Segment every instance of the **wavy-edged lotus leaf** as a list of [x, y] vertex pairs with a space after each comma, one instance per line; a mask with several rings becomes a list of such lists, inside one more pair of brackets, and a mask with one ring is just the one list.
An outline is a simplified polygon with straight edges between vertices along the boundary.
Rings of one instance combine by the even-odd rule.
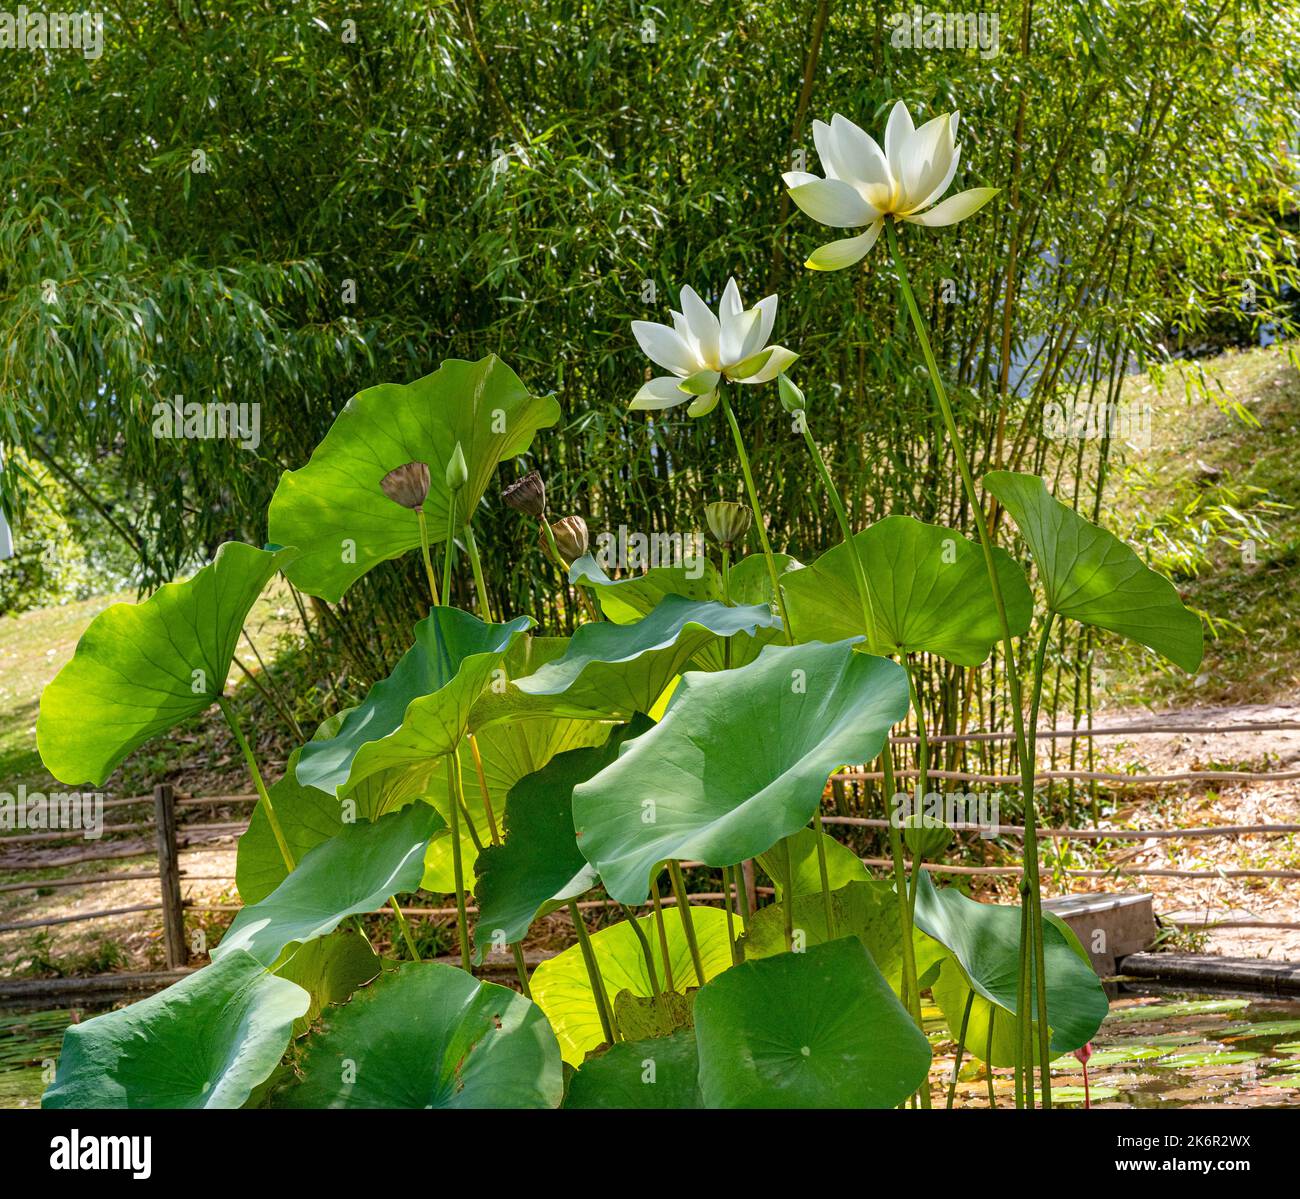
[[210, 706], [223, 692], [245, 618], [271, 577], [295, 557], [295, 549], [266, 550], [229, 541], [219, 548], [212, 562], [186, 580], [164, 585], [141, 604], [115, 603], [96, 616], [78, 642], [74, 655], [42, 692], [36, 728], [38, 751], [49, 773], [66, 784], [100, 786], [131, 751]]
[[[1016, 1008], [1020, 934], [1020, 911], [1018, 907], [980, 903], [951, 888], [936, 889], [923, 871], [918, 879], [915, 926], [950, 952], [931, 991], [952, 1033], [958, 1036], [970, 992], [975, 992], [966, 1035], [967, 1051], [985, 1061], [989, 1053], [989, 1024], [993, 1024], [991, 1057], [993, 1066], [1014, 1066], [1016, 1049]], [[1049, 1050], [1054, 1057], [1082, 1047], [1091, 1040], [1108, 1014], [1108, 1000], [1088, 957], [1066, 925], [1050, 913], [1044, 913], [1043, 937], [1050, 1033]], [[1033, 1054], [1038, 1058], [1036, 1031]]]
[[369, 913], [381, 906], [391, 895], [417, 890], [423, 873], [425, 850], [430, 839], [443, 825], [440, 815], [428, 804], [414, 803], [373, 823], [362, 821], [344, 825], [337, 834], [308, 852], [274, 892], [256, 904], [242, 908], [212, 954], [214, 960], [234, 951], [245, 951], [270, 968], [288, 944], [306, 942], [330, 933], [349, 915]]
[[256, 1087], [272, 1073], [287, 1048], [295, 1021], [308, 1011], [310, 994], [294, 982], [270, 974], [263, 965], [243, 951], [229, 954], [154, 995], [129, 1006], [70, 1026], [65, 1033], [55, 1079], [42, 1098], [44, 1108], [239, 1108]]
[[793, 953], [742, 963], [708, 983], [695, 999], [695, 1025], [699, 1063], [699, 1086], [704, 1105], [713, 1108], [893, 1108], [925, 1084], [931, 1060], [930, 1046], [857, 938], [847, 937]]
[[871, 760], [880, 752], [890, 727], [908, 713], [907, 675], [898, 663], [856, 652], [853, 641], [765, 648], [751, 665], [731, 671], [685, 674], [660, 724], [627, 746], [616, 762], [574, 791], [574, 820], [583, 853], [596, 868], [612, 898], [633, 905], [645, 900], [652, 871], [664, 859], [700, 860], [711, 866], [731, 865], [762, 853], [807, 824], [819, 805], [828, 775], [846, 764]]
[[[559, 1039], [565, 1062], [581, 1066], [587, 1053], [604, 1043], [598, 1011], [579, 946], [573, 945], [538, 966], [529, 982], [533, 998], [545, 1013]], [[590, 938], [609, 1000], [625, 990], [642, 997], [654, 994], [641, 944], [627, 920], [592, 933]], [[636, 919], [649, 944], [660, 988], [667, 989], [671, 973], [672, 989], [682, 993], [699, 985], [680, 915], [673, 906], [665, 905], [662, 910], [670, 971], [665, 971], [657, 923], [653, 913]], [[725, 912], [716, 908], [691, 906], [691, 913], [706, 981], [733, 965]]]
[[1083, 623], [1111, 631], [1150, 648], [1190, 673], [1197, 671], [1203, 655], [1203, 631], [1199, 617], [1184, 606], [1173, 583], [1145, 565], [1128, 545], [1055, 499], [1037, 475], [997, 471], [984, 476], [985, 488], [1008, 510], [1033, 555], [1043, 585], [1048, 610]]
[[306, 1042], [300, 1062], [302, 1081], [274, 1095], [272, 1106], [302, 1108], [371, 1108], [394, 1109], [466, 1108], [557, 1108], [563, 1095], [560, 1049], [546, 1019], [534, 1003], [506, 987], [478, 981], [461, 969], [440, 964], [407, 962], [357, 992], [346, 1006], [326, 1009], [316, 1032]]
[[601, 1055], [589, 1058], [571, 1079], [564, 1104], [565, 1109], [678, 1110], [701, 1107], [697, 1083], [698, 1066], [695, 1033], [690, 1027], [668, 1036], [616, 1044]]
[[310, 995], [310, 1004], [305, 1014], [293, 1023], [293, 1036], [299, 1037], [305, 1034], [325, 1007], [345, 1002], [358, 988], [371, 981], [381, 972], [382, 961], [363, 934], [352, 928], [341, 928], [328, 935], [298, 946], [287, 961], [275, 969], [276, 974], [303, 987]]
[[426, 771], [432, 759], [455, 750], [469, 726], [471, 707], [492, 681], [512, 643], [533, 623], [527, 616], [502, 624], [486, 623], [460, 609], [438, 606], [415, 627], [415, 642], [388, 677], [372, 687], [363, 702], [349, 712], [333, 739], [309, 742], [301, 752], [296, 773], [300, 784], [343, 796], [362, 781], [382, 771], [410, 769]]
[[584, 717], [629, 719], [638, 712], [648, 712], [664, 690], [698, 652], [717, 638], [745, 634], [751, 636], [763, 629], [779, 627], [779, 619], [765, 606], [729, 607], [719, 603], [693, 601], [677, 595], [666, 595], [649, 615], [627, 625], [605, 621], [582, 624], [575, 632], [564, 654], [530, 675], [513, 681], [514, 688], [535, 699], [538, 712]]
[[593, 776], [616, 758], [624, 743], [653, 727], [648, 717], [639, 715], [633, 722], [615, 729], [600, 746], [570, 750], [553, 757], [543, 768], [520, 779], [510, 791], [504, 810], [504, 840], [500, 845], [487, 845], [474, 863], [478, 878], [474, 888], [479, 907], [476, 937], [476, 961], [481, 961], [486, 942], [510, 944], [523, 939], [532, 922], [553, 904], [577, 898], [599, 880], [577, 845], [572, 813], [572, 789]]
[[457, 524], [476, 509], [501, 461], [526, 452], [537, 430], [555, 424], [561, 412], [555, 398], [532, 396], [512, 370], [493, 354], [478, 361], [447, 360], [433, 373], [408, 384], [381, 384], [359, 392], [348, 401], [304, 467], [282, 474], [267, 513], [271, 537], [282, 544], [300, 546], [304, 553], [287, 573], [297, 588], [336, 603], [353, 582], [382, 561], [399, 556], [420, 545], [417, 513], [390, 501], [380, 486], [385, 474], [411, 461], [422, 462], [430, 467], [430, 489], [423, 508], [432, 542], [446, 538], [450, 495], [444, 471], [458, 444], [468, 467], [468, 480], [457, 498]]
[[850, 883], [871, 881], [871, 876], [861, 861], [852, 851], [829, 835], [811, 828], [802, 828], [758, 857], [758, 862], [774, 883], [778, 900], [783, 897], [785, 885], [785, 847], [789, 850], [794, 896], [821, 895], [821, 876], [817, 845], [820, 837], [826, 858], [829, 887], [834, 891]]
[[587, 553], [570, 566], [569, 577], [571, 583], [588, 587], [597, 597], [603, 614], [609, 621], [619, 624], [633, 623], [652, 612], [666, 595], [674, 595], [698, 602], [722, 601], [721, 579], [715, 566], [705, 557], [694, 558], [689, 565], [657, 567], [619, 579], [610, 578], [593, 555]]
[[[544, 716], [494, 723], [460, 744], [459, 757], [464, 803], [460, 825], [462, 867], [467, 887], [472, 884], [480, 845], [486, 847], [492, 842], [492, 829], [482, 795], [485, 782], [497, 830], [501, 830], [509, 792], [519, 780], [541, 769], [559, 753], [604, 743], [614, 725], [608, 722]], [[426, 855], [426, 868], [422, 890], [449, 893], [454, 889], [452, 842], [449, 836], [432, 840]], [[435, 759], [422, 782], [422, 796], [447, 820], [450, 814], [447, 772], [449, 757]], [[473, 754], [476, 744], [484, 775], [481, 782]]]
[[[854, 540], [866, 574], [874, 612], [880, 653], [930, 652], [962, 666], [979, 666], [1003, 635], [981, 547], [955, 531], [900, 515], [887, 517], [855, 535]], [[841, 542], [804, 569], [782, 580], [788, 611], [796, 639], [837, 639], [867, 633], [850, 546]], [[995, 546], [994, 556], [1012, 634], [1025, 633], [1032, 617], [1032, 598], [1023, 570], [1010, 555]]]
[[[802, 946], [822, 944], [848, 936], [856, 936], [895, 992], [901, 995], [903, 969], [901, 927], [897, 899], [892, 883], [871, 879], [846, 883], [831, 892], [831, 928], [827, 929], [825, 902], [820, 890], [796, 895], [793, 916], [794, 932]], [[784, 906], [777, 902], [758, 909], [747, 923], [743, 940], [746, 960], [757, 960], [786, 952]], [[914, 934], [914, 956], [921, 987], [928, 986], [947, 954], [945, 950], [929, 937]]]

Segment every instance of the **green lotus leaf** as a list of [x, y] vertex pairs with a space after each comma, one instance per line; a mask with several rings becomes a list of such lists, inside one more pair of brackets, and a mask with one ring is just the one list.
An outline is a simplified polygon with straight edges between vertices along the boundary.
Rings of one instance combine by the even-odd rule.
[[633, 905], [645, 900], [652, 871], [666, 859], [698, 859], [712, 866], [731, 865], [762, 853], [807, 824], [819, 805], [828, 776], [846, 764], [869, 761], [880, 752], [890, 727], [908, 713], [908, 689], [904, 668], [888, 660], [856, 652], [852, 641], [765, 648], [752, 664], [732, 671], [686, 674], [658, 726], [627, 746], [616, 762], [574, 791], [574, 820], [583, 853], [596, 868], [612, 898]]
[[693, 989], [684, 994], [666, 990], [655, 996], [638, 996], [627, 990], [620, 991], [613, 999], [613, 1023], [621, 1040], [633, 1041], [670, 1036], [680, 1030], [693, 1027], [693, 1002], [697, 991]]
[[[928, 652], [969, 668], [981, 664], [1003, 635], [981, 547], [952, 530], [903, 516], [890, 516], [854, 536], [868, 581], [881, 654]], [[850, 547], [841, 542], [811, 565], [786, 577], [782, 582], [792, 626], [798, 640], [842, 638], [867, 633]], [[1032, 597], [1022, 569], [1008, 553], [995, 547], [994, 555], [1012, 634], [1021, 635], [1028, 629], [1032, 613]]]
[[[529, 982], [534, 1000], [543, 1010], [559, 1040], [565, 1062], [581, 1066], [588, 1052], [600, 1046], [604, 1041], [597, 1008], [579, 946], [573, 945], [538, 966]], [[592, 933], [590, 938], [609, 1000], [625, 990], [639, 996], [651, 996], [653, 992], [641, 944], [630, 924], [624, 921]], [[692, 906], [691, 913], [706, 981], [733, 965], [725, 912], [717, 908]], [[683, 993], [699, 985], [679, 912], [667, 904], [662, 908], [673, 990]], [[660, 988], [669, 990], [656, 920], [653, 913], [636, 919], [650, 946]]]
[[272, 975], [249, 954], [235, 951], [156, 994], [129, 1006], [70, 1026], [64, 1036], [56, 1077], [41, 1101], [45, 1108], [239, 1108], [276, 1067], [288, 1046], [294, 1021], [306, 1013], [311, 999], [307, 991], [293, 982]]
[[869, 882], [871, 877], [859, 858], [845, 846], [826, 833], [819, 834], [813, 828], [802, 828], [758, 857], [758, 862], [774, 883], [778, 900], [783, 896], [785, 883], [784, 846], [789, 848], [794, 895], [821, 895], [821, 879], [817, 845], [820, 836], [826, 858], [829, 887], [834, 891], [852, 882]]
[[457, 608], [437, 607], [415, 627], [415, 642], [388, 677], [371, 688], [364, 701], [349, 713], [332, 739], [311, 742], [303, 748], [295, 774], [300, 784], [343, 795], [377, 772], [408, 768], [426, 772], [435, 757], [453, 752], [468, 729], [472, 704], [493, 680], [510, 646], [532, 622], [528, 616], [503, 624], [488, 624]]
[[[918, 880], [915, 927], [950, 951], [931, 990], [954, 1036], [959, 1034], [968, 996], [975, 991], [966, 1037], [967, 1052], [986, 1061], [989, 1054], [989, 1023], [993, 1023], [991, 1058], [993, 1066], [1015, 1065], [1016, 1008], [1020, 934], [1020, 911], [1018, 907], [980, 903], [951, 888], [936, 889], [923, 871]], [[1064, 923], [1047, 912], [1042, 923], [1050, 1032], [1049, 1048], [1053, 1057], [1076, 1050], [1090, 1041], [1108, 1014], [1108, 999], [1087, 955]], [[1038, 1056], [1035, 1032], [1035, 1061]]]
[[702, 557], [689, 566], [660, 566], [616, 580], [610, 578], [592, 555], [588, 554], [575, 561], [569, 569], [570, 583], [587, 586], [595, 593], [603, 614], [609, 621], [619, 624], [632, 623], [650, 614], [667, 595], [674, 595], [698, 602], [722, 601], [722, 589], [719, 573], [710, 560]]
[[293, 1024], [293, 1036], [298, 1037], [304, 1035], [326, 1007], [343, 1003], [360, 987], [378, 977], [383, 963], [364, 935], [352, 928], [341, 928], [328, 935], [299, 946], [288, 960], [274, 971], [277, 975], [299, 985], [310, 994], [308, 1011]]
[[445, 479], [446, 466], [459, 443], [470, 475], [457, 500], [457, 524], [476, 509], [500, 462], [526, 452], [537, 430], [555, 424], [561, 412], [554, 398], [531, 396], [514, 372], [493, 354], [476, 362], [448, 360], [435, 372], [409, 384], [383, 384], [363, 390], [348, 401], [304, 468], [283, 473], [269, 507], [268, 523], [272, 539], [304, 550], [287, 575], [297, 588], [336, 603], [353, 582], [382, 561], [402, 555], [420, 544], [417, 514], [386, 498], [380, 483], [387, 473], [413, 460], [429, 465], [431, 486], [424, 507], [431, 541], [441, 541], [446, 537], [450, 494]]
[[625, 743], [652, 727], [649, 718], [642, 715], [629, 724], [613, 730], [603, 745], [566, 751], [553, 758], [543, 768], [520, 779], [511, 789], [504, 811], [504, 839], [502, 845], [487, 845], [476, 861], [479, 917], [476, 928], [476, 960], [481, 962], [486, 943], [509, 944], [522, 940], [532, 922], [552, 904], [579, 897], [599, 881], [577, 845], [572, 813], [572, 789], [593, 776], [615, 759]]
[[[897, 995], [901, 995], [903, 968], [901, 928], [896, 894], [891, 883], [881, 880], [852, 881], [831, 891], [831, 928], [827, 929], [825, 904], [819, 888], [801, 895], [797, 889], [793, 917], [795, 937], [800, 945], [819, 945], [848, 936], [856, 936]], [[767, 905], [753, 913], [746, 926], [743, 942], [746, 960], [757, 960], [786, 952], [784, 931], [785, 913], [781, 903]], [[932, 939], [921, 934], [914, 935], [914, 957], [922, 989], [929, 984], [948, 953]]]
[[1050, 495], [1042, 479], [1034, 475], [998, 471], [985, 476], [985, 487], [1009, 511], [1034, 557], [1050, 611], [1116, 633], [1152, 649], [1191, 674], [1199, 667], [1203, 653], [1203, 631], [1199, 617], [1184, 606], [1173, 583], [1146, 566], [1126, 543], [1088, 521]]
[[696, 1040], [694, 1030], [688, 1027], [670, 1036], [616, 1044], [602, 1054], [587, 1061], [571, 1079], [564, 1105], [566, 1109], [677, 1110], [699, 1108]]
[[695, 999], [695, 1024], [699, 1063], [699, 1088], [705, 1106], [722, 1108], [894, 1108], [926, 1082], [931, 1059], [930, 1046], [858, 940], [850, 937], [734, 967], [707, 984]]
[[425, 850], [431, 836], [442, 826], [442, 819], [430, 805], [414, 803], [373, 823], [362, 821], [344, 825], [334, 836], [308, 852], [274, 892], [258, 903], [241, 909], [212, 955], [214, 960], [240, 949], [270, 967], [276, 962], [284, 948], [294, 942], [307, 942], [333, 931], [346, 916], [374, 911], [395, 894], [417, 890], [422, 876]]
[[301, 1108], [376, 1108], [399, 1109], [460, 1108], [558, 1108], [563, 1092], [559, 1045], [538, 1006], [505, 987], [478, 981], [461, 969], [438, 964], [407, 962], [360, 990], [345, 1006], [325, 1010], [316, 1032], [306, 1041], [300, 1063], [303, 1080], [273, 1096], [273, 1106]]
[[[543, 716], [491, 724], [475, 737], [483, 767], [483, 775], [496, 824], [501, 829], [509, 791], [521, 779], [546, 766], [557, 754], [603, 743], [614, 726], [607, 722]], [[459, 752], [464, 802], [460, 830], [463, 875], [468, 888], [472, 886], [480, 845], [488, 846], [493, 838], [471, 745], [467, 738], [463, 740]], [[449, 893], [454, 889], [452, 842], [449, 836], [432, 840], [426, 855], [426, 868], [422, 890]], [[450, 814], [447, 775], [448, 758], [435, 759], [423, 782], [423, 797], [447, 820]]]
[[52, 776], [67, 784], [100, 786], [131, 751], [209, 707], [223, 692], [243, 623], [270, 578], [296, 555], [295, 549], [263, 550], [234, 541], [220, 546], [213, 561], [185, 581], [163, 585], [142, 604], [115, 603], [96, 616], [79, 641], [74, 655], [42, 693], [36, 731], [39, 755]]
[[559, 715], [629, 719], [638, 712], [648, 712], [668, 684], [700, 650], [717, 638], [743, 633], [752, 636], [762, 629], [777, 627], [780, 621], [768, 608], [759, 606], [730, 607], [717, 603], [692, 601], [676, 595], [666, 595], [650, 614], [631, 624], [620, 625], [605, 621], [583, 624], [576, 630], [565, 653], [533, 673], [512, 683], [517, 690], [538, 700], [540, 709]]

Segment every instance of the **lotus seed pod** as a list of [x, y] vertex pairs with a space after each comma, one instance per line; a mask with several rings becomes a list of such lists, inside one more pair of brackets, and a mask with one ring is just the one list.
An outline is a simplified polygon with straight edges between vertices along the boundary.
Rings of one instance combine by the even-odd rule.
[[943, 821], [935, 817], [917, 813], [908, 816], [903, 823], [903, 841], [915, 861], [937, 860], [954, 838], [953, 830]]
[[501, 493], [503, 501], [510, 507], [533, 517], [540, 517], [544, 514], [546, 505], [544, 483], [539, 473], [534, 470], [506, 488]]
[[461, 445], [458, 441], [448, 463], [445, 474], [445, 480], [449, 490], [454, 493], [459, 491], [467, 484], [469, 476], [466, 462]]
[[[585, 521], [579, 516], [574, 515], [564, 518], [553, 523], [552, 530], [556, 546], [566, 563], [570, 564], [587, 553], [589, 544], [588, 530]], [[546, 546], [545, 529], [542, 533], [542, 544]]]
[[386, 496], [395, 503], [412, 510], [419, 510], [423, 505], [430, 487], [430, 473], [427, 464], [420, 462], [410, 462], [390, 471], [381, 481], [381, 486]]
[[706, 521], [712, 535], [721, 546], [729, 548], [744, 538], [752, 523], [752, 512], [745, 506], [734, 502], [718, 501], [705, 506]]
[[779, 397], [783, 407], [786, 411], [793, 414], [806, 408], [804, 393], [784, 373], [778, 376]]

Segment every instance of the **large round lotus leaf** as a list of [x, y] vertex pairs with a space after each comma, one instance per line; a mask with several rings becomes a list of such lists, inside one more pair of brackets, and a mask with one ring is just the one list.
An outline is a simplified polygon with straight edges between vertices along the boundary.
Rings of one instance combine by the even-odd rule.
[[662, 1110], [695, 1108], [700, 1106], [697, 1082], [697, 1055], [694, 1029], [686, 1028], [670, 1036], [617, 1044], [602, 1054], [587, 1061], [571, 1079], [564, 1104], [567, 1109]]
[[382, 968], [382, 962], [364, 935], [355, 929], [345, 927], [296, 948], [288, 960], [275, 969], [276, 974], [303, 987], [310, 995], [310, 1005], [306, 1013], [294, 1022], [293, 1033], [295, 1037], [303, 1035], [326, 1006], [343, 1003], [361, 986], [375, 978]]
[[[529, 983], [534, 1000], [544, 1012], [558, 1036], [565, 1062], [581, 1065], [587, 1053], [604, 1042], [597, 1008], [579, 946], [573, 945], [538, 966]], [[610, 1003], [624, 990], [637, 996], [650, 997], [653, 993], [642, 947], [629, 923], [624, 921], [591, 934], [591, 941]], [[691, 911], [706, 981], [732, 965], [725, 912], [716, 908], [692, 906]], [[663, 918], [674, 989], [682, 993], [699, 985], [679, 912], [672, 905], [663, 906]], [[657, 925], [653, 913], [638, 918], [638, 923], [649, 942], [659, 984], [665, 990], [667, 981]]]
[[78, 643], [74, 655], [42, 693], [36, 729], [39, 754], [49, 772], [63, 783], [101, 785], [131, 751], [208, 707], [223, 691], [246, 615], [274, 573], [295, 557], [295, 549], [265, 550], [230, 541], [219, 548], [213, 561], [186, 581], [164, 585], [141, 604], [114, 604], [95, 617]]
[[[803, 895], [796, 892], [793, 919], [796, 947], [822, 944], [847, 936], [856, 936], [894, 991], [901, 995], [903, 970], [900, 913], [893, 884], [882, 880], [852, 881], [831, 892], [831, 928], [827, 929], [825, 902], [819, 888]], [[746, 926], [743, 942], [745, 960], [755, 960], [785, 953], [785, 912], [780, 902], [756, 910]], [[948, 952], [926, 935], [914, 934], [914, 957], [922, 989], [927, 986]]]
[[712, 866], [730, 865], [760, 854], [808, 823], [818, 806], [829, 774], [846, 764], [870, 761], [880, 752], [889, 728], [909, 711], [906, 673], [897, 663], [856, 652], [852, 642], [766, 647], [752, 664], [732, 671], [685, 674], [660, 725], [626, 747], [617, 761], [574, 791], [574, 819], [583, 853], [597, 869], [612, 898], [631, 905], [645, 900], [653, 867], [667, 859], [700, 860]]
[[[605, 742], [614, 726], [609, 722], [544, 716], [493, 723], [475, 736], [494, 818], [500, 832], [510, 790], [519, 780], [546, 766], [557, 754]], [[462, 871], [468, 888], [473, 882], [479, 845], [489, 846], [492, 834], [469, 738], [462, 740], [459, 752], [465, 811], [461, 819]], [[426, 855], [426, 869], [421, 889], [448, 894], [455, 888], [451, 840], [449, 836], [432, 840]], [[422, 796], [448, 821], [450, 814], [447, 775], [448, 757], [435, 759], [422, 782]], [[468, 827], [471, 822], [478, 845]]]
[[817, 851], [819, 837], [825, 854], [829, 886], [832, 892], [852, 882], [867, 882], [872, 878], [859, 858], [849, 849], [826, 833], [819, 834], [813, 828], [802, 828], [758, 857], [759, 863], [774, 883], [778, 900], [784, 895], [785, 869], [784, 849], [788, 848], [795, 896], [821, 894], [820, 862]]
[[243, 951], [232, 953], [147, 999], [67, 1028], [55, 1078], [41, 1101], [45, 1108], [239, 1108], [278, 1064], [288, 1045], [294, 1021], [307, 1012], [311, 996], [301, 986], [273, 975]]
[[[981, 547], [952, 530], [903, 516], [889, 516], [853, 537], [869, 583], [880, 653], [930, 652], [963, 666], [979, 666], [1003, 635]], [[839, 543], [811, 565], [782, 579], [793, 632], [799, 640], [840, 638], [867, 633], [852, 555], [847, 544]], [[1004, 550], [994, 548], [995, 561], [1012, 634], [1025, 633], [1032, 615], [1032, 598], [1022, 569]]]
[[[979, 903], [950, 888], [936, 889], [923, 871], [918, 884], [915, 927], [950, 952], [931, 990], [953, 1035], [958, 1035], [970, 992], [975, 991], [966, 1037], [967, 1051], [985, 1061], [989, 1053], [989, 1023], [993, 1024], [992, 1065], [1015, 1065], [1017, 988], [1020, 934], [1020, 910], [1016, 907]], [[1067, 927], [1050, 913], [1044, 915], [1043, 934], [1051, 1055], [1056, 1056], [1080, 1048], [1094, 1037], [1109, 1009], [1105, 992], [1084, 951]], [[1033, 1041], [1037, 1060], [1037, 1034]]]
[[307, 942], [333, 931], [346, 916], [374, 911], [395, 894], [417, 890], [423, 873], [425, 850], [431, 836], [443, 825], [440, 817], [430, 805], [415, 803], [374, 823], [345, 824], [335, 836], [308, 852], [274, 892], [256, 904], [241, 909], [212, 955], [214, 959], [243, 950], [270, 968], [286, 946], [295, 942]]
[[448, 360], [434, 373], [409, 384], [383, 384], [366, 389], [348, 401], [304, 468], [282, 474], [267, 515], [271, 538], [281, 544], [299, 546], [304, 552], [287, 576], [302, 590], [336, 603], [353, 582], [383, 560], [396, 557], [420, 545], [417, 514], [389, 500], [380, 486], [389, 471], [412, 461], [423, 462], [430, 468], [430, 490], [424, 505], [430, 538], [438, 542], [446, 537], [450, 494], [445, 478], [446, 467], [458, 444], [463, 452], [469, 477], [457, 500], [457, 523], [476, 509], [500, 462], [525, 452], [538, 429], [555, 424], [561, 410], [553, 398], [530, 395], [516, 375], [493, 354], [476, 362]]
[[892, 1108], [925, 1083], [932, 1055], [928, 1043], [857, 939], [850, 937], [734, 967], [707, 984], [695, 999], [695, 1025], [699, 1059], [699, 1087], [705, 1106], [727, 1108]]
[[985, 487], [1009, 511], [1034, 557], [1050, 611], [1108, 630], [1151, 648], [1190, 673], [1198, 670], [1203, 654], [1203, 633], [1200, 618], [1184, 606], [1172, 582], [1146, 566], [1129, 546], [1050, 496], [1042, 479], [1035, 475], [997, 471], [984, 476]]
[[306, 1041], [300, 1063], [302, 1081], [273, 1097], [273, 1106], [304, 1108], [555, 1108], [563, 1096], [560, 1052], [555, 1037], [537, 1005], [503, 986], [479, 982], [461, 969], [433, 963], [405, 963], [358, 992], [347, 1005], [326, 1010], [315, 1033]]
[[526, 677], [514, 680], [514, 688], [533, 698], [537, 711], [561, 715], [629, 719], [638, 712], [647, 712], [670, 682], [700, 650], [718, 638], [743, 633], [752, 636], [762, 629], [777, 627], [779, 621], [766, 606], [729, 607], [719, 603], [694, 601], [672, 594], [665, 596], [650, 614], [630, 624], [619, 625], [608, 621], [586, 623], [577, 628], [564, 654]]
[[690, 565], [660, 566], [616, 580], [609, 577], [593, 555], [589, 554], [576, 560], [570, 567], [569, 576], [571, 583], [585, 586], [595, 593], [604, 616], [610, 621], [620, 624], [632, 623], [649, 614], [666, 595], [675, 595], [695, 601], [722, 601], [722, 590], [719, 572], [707, 558], [697, 558]]
[[513, 786], [504, 809], [504, 839], [502, 845], [487, 845], [476, 861], [479, 915], [475, 935], [477, 961], [481, 961], [484, 950], [491, 945], [503, 946], [522, 940], [533, 920], [550, 904], [578, 897], [596, 884], [597, 876], [577, 846], [572, 814], [573, 787], [593, 776], [615, 759], [624, 743], [652, 727], [648, 717], [643, 716], [612, 732], [603, 745], [562, 752], [539, 770], [524, 777]]
[[372, 687], [363, 702], [347, 715], [333, 739], [311, 742], [303, 748], [297, 768], [298, 783], [344, 795], [363, 780], [382, 771], [425, 768], [433, 758], [453, 751], [467, 730], [473, 701], [489, 686], [511, 644], [531, 625], [531, 617], [521, 617], [504, 624], [488, 624], [457, 608], [437, 607], [415, 627], [415, 642], [388, 677]]

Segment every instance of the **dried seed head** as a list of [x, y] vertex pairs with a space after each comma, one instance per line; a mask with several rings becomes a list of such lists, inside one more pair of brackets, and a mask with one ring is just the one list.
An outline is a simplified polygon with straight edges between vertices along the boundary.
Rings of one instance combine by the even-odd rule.
[[546, 507], [544, 482], [538, 472], [533, 471], [505, 488], [501, 494], [503, 501], [510, 507], [534, 517], [543, 516]]
[[718, 501], [705, 506], [706, 522], [715, 540], [723, 547], [729, 548], [745, 537], [752, 523], [752, 514], [750, 509], [740, 504], [724, 501]]
[[381, 486], [386, 496], [395, 503], [412, 510], [419, 510], [423, 505], [430, 487], [430, 473], [427, 464], [420, 462], [410, 462], [391, 471], [381, 480]]
[[[573, 515], [552, 523], [552, 531], [557, 548], [567, 564], [571, 564], [588, 552], [589, 542], [588, 531], [585, 521], [579, 516]], [[545, 533], [543, 529], [542, 538], [545, 545]]]
[[445, 481], [450, 491], [454, 493], [462, 489], [467, 483], [469, 478], [467, 465], [461, 444], [457, 442], [453, 453], [447, 465], [445, 473]]

